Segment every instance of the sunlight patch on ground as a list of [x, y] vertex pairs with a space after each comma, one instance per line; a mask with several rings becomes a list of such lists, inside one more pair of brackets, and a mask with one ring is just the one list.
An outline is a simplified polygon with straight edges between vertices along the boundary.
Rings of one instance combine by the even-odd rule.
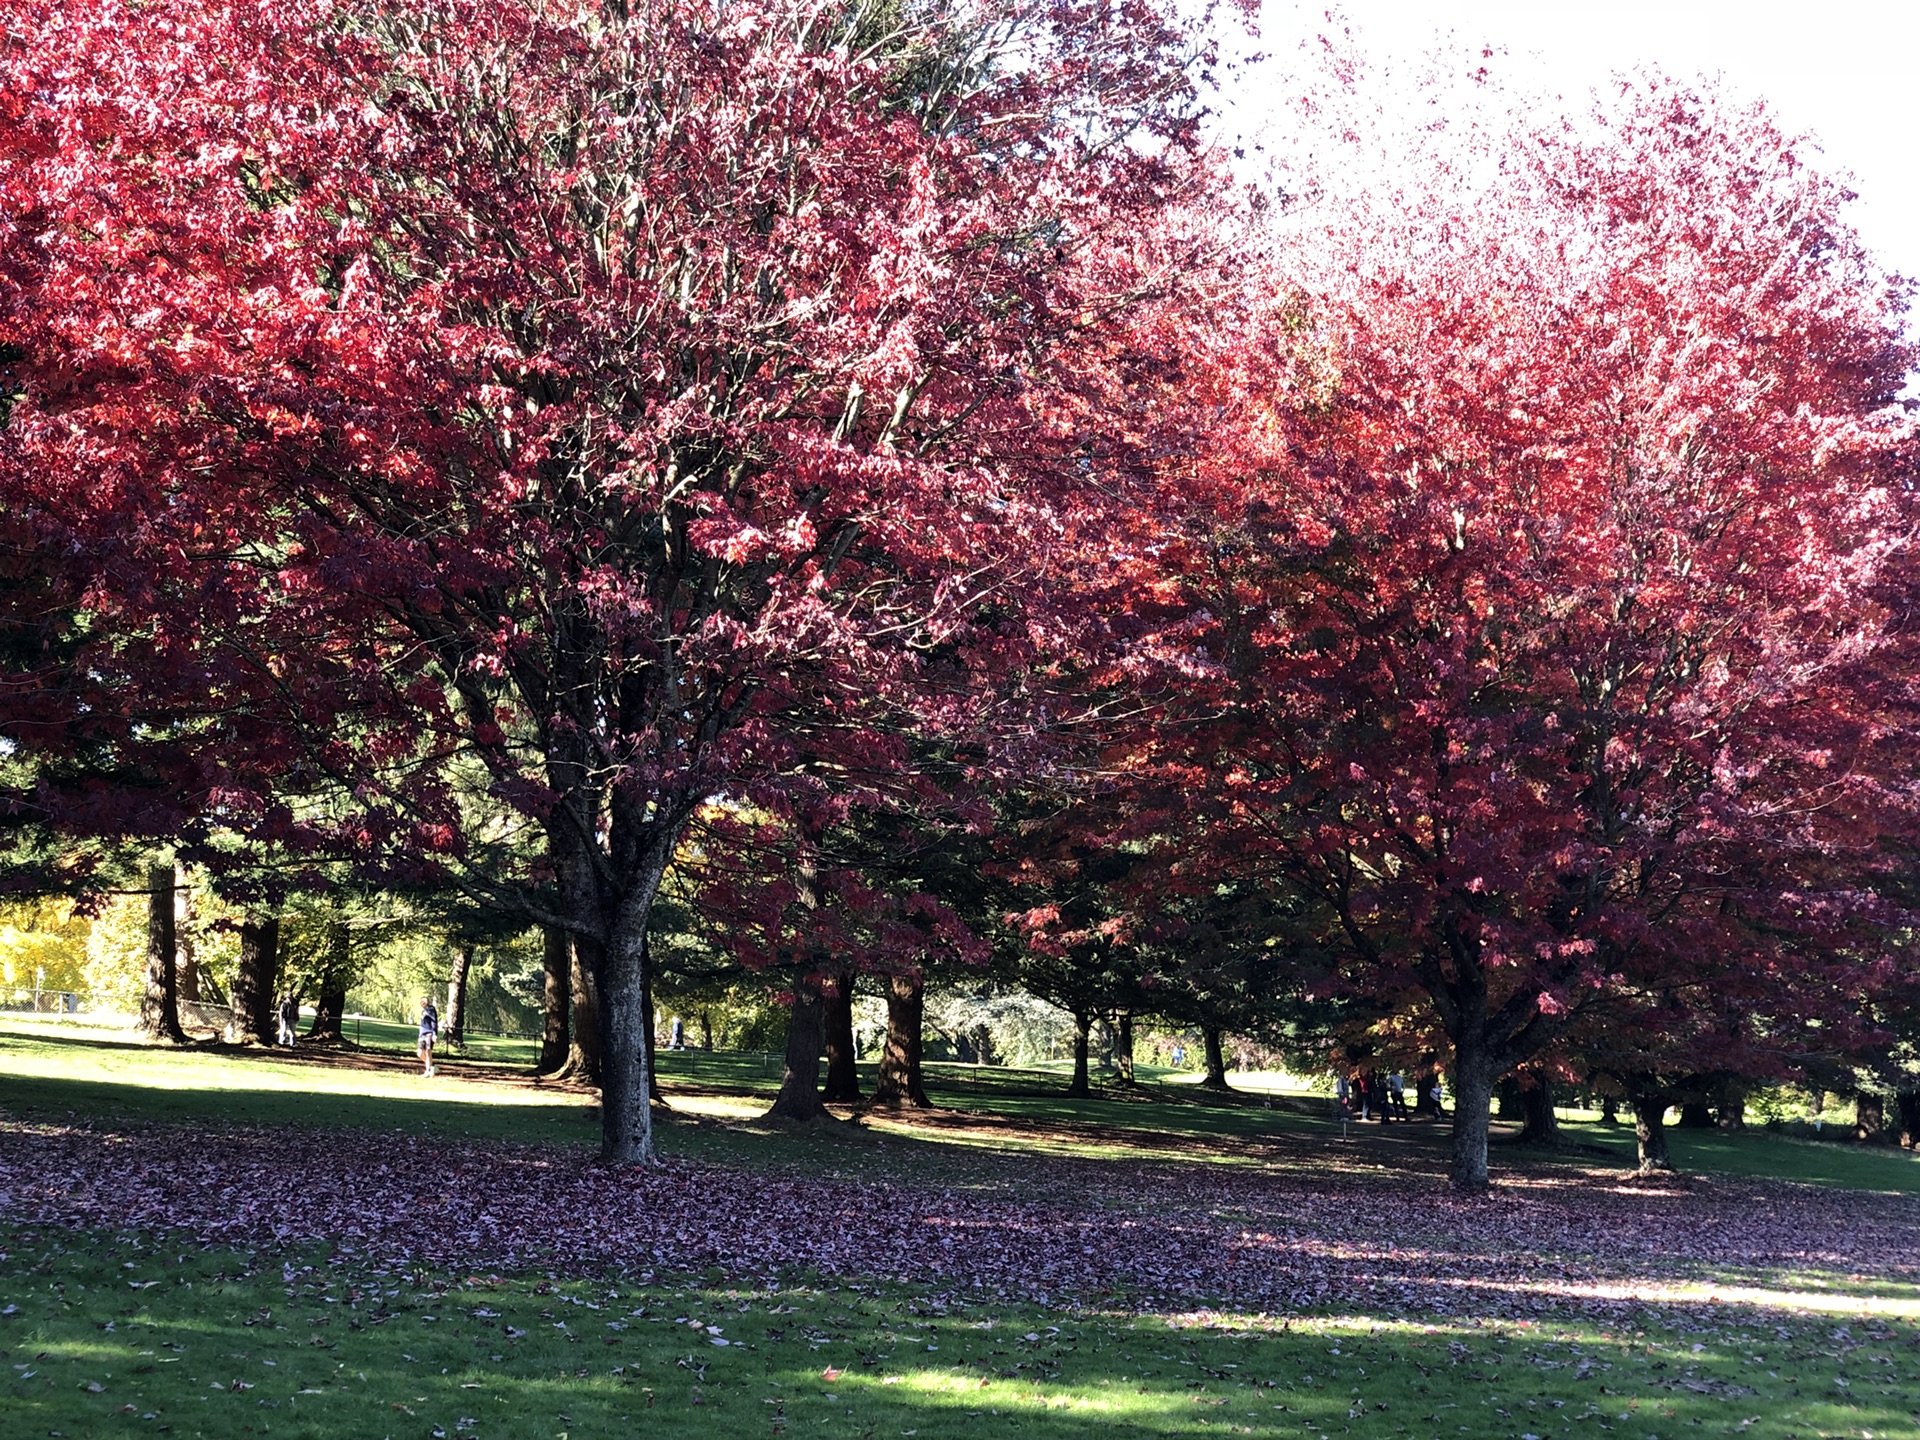
[[[410, 1062], [387, 1063], [371, 1068], [332, 1065], [304, 1059], [277, 1059], [267, 1052], [241, 1055], [129, 1045], [126, 1032], [62, 1029], [49, 1035], [48, 1040], [111, 1040], [114, 1048], [17, 1048], [0, 1037], [7, 1075], [55, 1081], [93, 1081], [134, 1085], [172, 1092], [241, 1091], [367, 1096], [508, 1105], [547, 1106], [585, 1100], [585, 1095], [555, 1087], [476, 1076], [459, 1065], [442, 1062], [433, 1078], [422, 1077]], [[41, 1039], [37, 1034], [19, 1037], [30, 1047]]]
[[[869, 1114], [863, 1122], [877, 1132], [897, 1134], [922, 1142], [964, 1149], [1023, 1153], [1085, 1161], [1170, 1162], [1259, 1167], [1272, 1164], [1271, 1158], [1248, 1150], [1246, 1140], [1226, 1136], [1217, 1147], [1198, 1137], [1184, 1136], [1180, 1148], [1131, 1144], [1121, 1138], [1126, 1132], [1115, 1126], [1108, 1139], [1049, 1138], [1018, 1126], [972, 1129], [881, 1120]], [[1229, 1139], [1238, 1139], [1233, 1149], [1225, 1142]]]
[[[1311, 1079], [1280, 1071], [1236, 1071], [1229, 1073], [1229, 1083], [1232, 1090], [1269, 1095], [1284, 1095], [1321, 1098], [1331, 1103], [1331, 1089], [1317, 1087]], [[1157, 1072], [1156, 1077], [1163, 1084], [1198, 1086], [1204, 1078], [1202, 1071], [1170, 1071]]]
[[1430, 1283], [1468, 1292], [1545, 1296], [1574, 1301], [1614, 1301], [1644, 1304], [1738, 1306], [1809, 1315], [1871, 1316], [1909, 1320], [1920, 1319], [1920, 1299], [1896, 1296], [1780, 1289], [1760, 1286], [1638, 1279], [1622, 1282], [1573, 1282], [1543, 1278], [1521, 1286], [1492, 1280], [1436, 1277]]
[[708, 1093], [689, 1093], [668, 1087], [666, 1091], [671, 1110], [675, 1116], [692, 1116], [730, 1121], [739, 1121], [757, 1118], [765, 1114], [770, 1104], [768, 1097], [757, 1095], [719, 1095]]

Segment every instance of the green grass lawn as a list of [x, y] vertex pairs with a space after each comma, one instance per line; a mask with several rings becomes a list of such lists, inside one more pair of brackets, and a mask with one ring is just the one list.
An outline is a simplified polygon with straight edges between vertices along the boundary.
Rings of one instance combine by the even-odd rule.
[[[1668, 1128], [1669, 1147], [1676, 1167], [1689, 1172], [1775, 1178], [1852, 1189], [1896, 1191], [1920, 1195], [1920, 1154], [1888, 1146], [1863, 1146], [1843, 1139], [1816, 1141], [1757, 1129], [1737, 1134], [1708, 1130]], [[1636, 1143], [1632, 1126], [1562, 1121], [1562, 1135], [1584, 1147], [1597, 1147], [1623, 1167], [1637, 1164]]]
[[[590, 1146], [596, 1134], [590, 1092], [529, 1082], [535, 1043], [510, 1039], [442, 1054], [435, 1079], [423, 1080], [411, 1065], [413, 1031], [388, 1022], [363, 1022], [363, 1044], [342, 1057], [325, 1050], [155, 1049], [126, 1032], [47, 1018], [0, 1016], [0, 1102], [18, 1114], [57, 1118], [80, 1114], [120, 1122], [216, 1118], [249, 1125], [308, 1124], [522, 1142]], [[1031, 1152], [1093, 1161], [1167, 1160], [1235, 1166], [1342, 1163], [1356, 1154], [1392, 1156], [1400, 1148], [1431, 1161], [1445, 1141], [1444, 1126], [1343, 1126], [1325, 1097], [1260, 1089], [1221, 1099], [1148, 1070], [1138, 1091], [1105, 1090], [1091, 1100], [1067, 1100], [1061, 1079], [1047, 1072], [935, 1063], [927, 1068], [929, 1092], [948, 1117], [980, 1122], [917, 1129], [883, 1158], [889, 1169], [924, 1162], [930, 1173]], [[740, 1128], [779, 1087], [778, 1061], [759, 1054], [662, 1051], [658, 1062], [672, 1108], [662, 1115], [662, 1145], [679, 1153], [752, 1165], [790, 1163], [792, 1146]], [[1674, 1160], [1686, 1171], [1781, 1178], [1858, 1189], [1920, 1193], [1920, 1155], [1892, 1148], [1794, 1139], [1758, 1129], [1739, 1134], [1672, 1129]], [[1634, 1164], [1632, 1128], [1563, 1120], [1570, 1164]], [[852, 1174], [875, 1158], [861, 1136], [827, 1147]], [[1499, 1147], [1495, 1165], [1521, 1154]]]
[[1070, 1440], [1113, 1434], [1407, 1437], [1685, 1435], [1910, 1437], [1920, 1433], [1920, 1348], [1911, 1325], [1710, 1315], [1666, 1326], [1467, 1321], [1435, 1323], [1356, 1316], [1145, 1315], [954, 1301], [902, 1286], [840, 1284], [767, 1291], [720, 1284], [657, 1287], [604, 1278], [388, 1273], [316, 1249], [266, 1254], [199, 1248], [176, 1238], [0, 1228], [1, 1423], [7, 1435], [239, 1437], [588, 1437], [692, 1431], [704, 1436], [1028, 1436]]
[[[1606, 1436], [1920, 1437], [1920, 1337], [1911, 1285], [1827, 1272], [1750, 1274], [1745, 1297], [1684, 1296], [1617, 1322], [1371, 1313], [1336, 1305], [1324, 1314], [1151, 1313], [1046, 1307], [846, 1279], [779, 1290], [596, 1274], [591, 1262], [534, 1274], [397, 1273], [327, 1247], [204, 1248], [180, 1236], [27, 1228], [0, 1217], [0, 1440], [17, 1436], [584, 1437], [698, 1428], [704, 1436], [1140, 1436], [1253, 1435], [1606, 1440]], [[752, 1119], [779, 1081], [765, 1056], [663, 1052], [662, 1144], [673, 1154], [735, 1165], [1019, 1194], [1040, 1154], [1090, 1179], [1110, 1160], [1357, 1171], [1437, 1162], [1445, 1131], [1429, 1126], [1342, 1128], [1318, 1097], [1262, 1092], [1221, 1101], [1151, 1075], [1140, 1093], [1067, 1101], [1054, 1074], [932, 1066], [929, 1081], [942, 1112], [910, 1128], [881, 1123], [794, 1134]], [[527, 1080], [532, 1045], [447, 1056], [435, 1079], [417, 1076], [405, 1026], [367, 1027], [347, 1053], [159, 1049], [68, 1021], [0, 1019], [0, 1116], [120, 1125], [228, 1123], [333, 1127], [381, 1138], [394, 1133], [587, 1149], [598, 1136], [589, 1093]], [[1884, 1191], [1920, 1190], [1914, 1156], [1768, 1136], [1675, 1132], [1675, 1155], [1684, 1166]], [[1569, 1138], [1629, 1164], [1630, 1130], [1570, 1122]], [[1495, 1163], [1594, 1164], [1593, 1153], [1543, 1157], [1504, 1149]], [[1373, 1233], [1356, 1189], [1356, 1238]]]

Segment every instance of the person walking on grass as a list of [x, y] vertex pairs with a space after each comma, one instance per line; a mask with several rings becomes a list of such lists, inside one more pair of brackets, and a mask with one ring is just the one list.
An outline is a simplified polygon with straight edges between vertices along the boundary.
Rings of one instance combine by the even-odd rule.
[[431, 998], [422, 998], [421, 1004], [418, 1037], [418, 1054], [423, 1066], [422, 1077], [431, 1077], [434, 1073], [433, 1056], [438, 1034], [439, 1018], [437, 1010]]

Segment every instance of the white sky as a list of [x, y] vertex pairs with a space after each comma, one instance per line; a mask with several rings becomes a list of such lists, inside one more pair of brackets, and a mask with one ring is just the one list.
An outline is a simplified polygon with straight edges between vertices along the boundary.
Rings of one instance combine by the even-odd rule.
[[[1788, 131], [1811, 133], [1822, 145], [1830, 172], [1850, 174], [1858, 194], [1852, 221], [1887, 268], [1920, 278], [1920, 0], [1833, 0], [1788, 5], [1775, 0], [1602, 0], [1598, 3], [1504, 0], [1344, 0], [1337, 9], [1367, 55], [1414, 56], [1447, 37], [1465, 47], [1487, 44], [1507, 52], [1518, 76], [1533, 79], [1579, 103], [1614, 71], [1651, 62], [1677, 78], [1718, 77], [1729, 94], [1764, 97]], [[1267, 0], [1258, 23], [1268, 64], [1229, 88], [1251, 129], [1259, 111], [1283, 98], [1277, 92], [1299, 41], [1326, 28], [1329, 5]]]

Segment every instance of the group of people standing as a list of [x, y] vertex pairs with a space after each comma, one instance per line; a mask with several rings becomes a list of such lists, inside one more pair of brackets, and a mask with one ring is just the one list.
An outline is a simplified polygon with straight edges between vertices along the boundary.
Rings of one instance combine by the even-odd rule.
[[[1407, 1121], [1413, 1118], [1406, 1099], [1407, 1081], [1401, 1072], [1386, 1073], [1376, 1070], [1337, 1075], [1335, 1085], [1336, 1096], [1344, 1112], [1363, 1120], [1376, 1120], [1384, 1124], [1396, 1120]], [[1436, 1079], [1433, 1089], [1433, 1099], [1437, 1108], [1441, 1099], [1441, 1083]]]

